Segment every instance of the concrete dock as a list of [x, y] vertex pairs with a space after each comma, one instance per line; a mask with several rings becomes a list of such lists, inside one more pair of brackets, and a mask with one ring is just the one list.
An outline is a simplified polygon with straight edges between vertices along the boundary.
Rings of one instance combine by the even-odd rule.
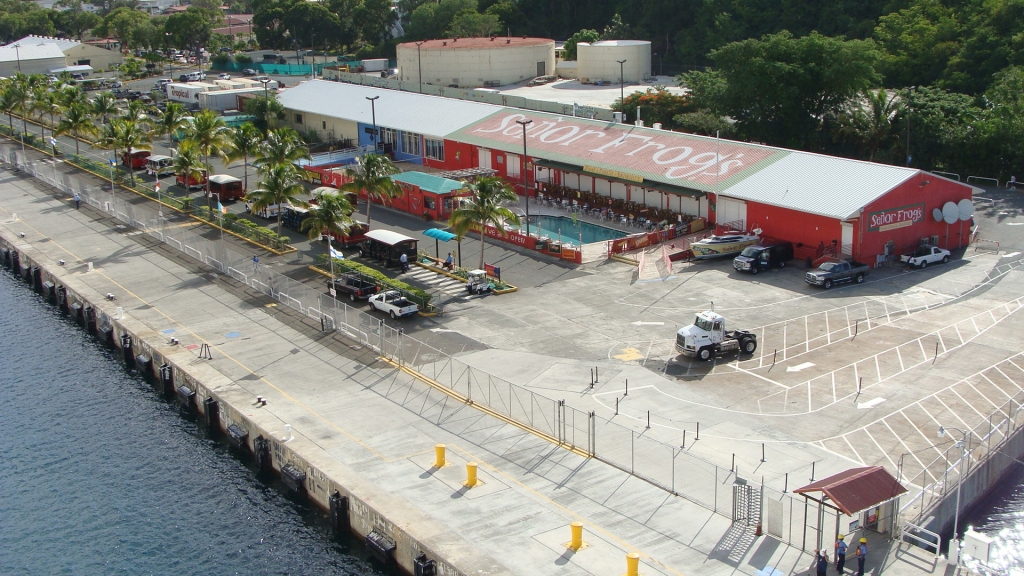
[[[89, 206], [77, 211], [71, 201], [33, 180], [4, 169], [0, 174], [0, 237], [63, 284], [90, 302], [225, 404], [223, 417], [248, 424], [273, 438], [275, 462], [302, 462], [309, 471], [311, 497], [324, 506], [336, 488], [352, 495], [353, 528], [364, 535], [375, 528], [399, 543], [398, 564], [408, 569], [419, 550], [438, 561], [444, 574], [620, 574], [626, 571], [626, 553], [641, 555], [641, 574], [755, 574], [770, 566], [784, 573], [806, 573], [811, 551], [731, 522], [727, 505], [736, 477], [755, 479], [779, 491], [805, 483], [814, 462], [816, 478], [856, 465], [895, 462], [903, 452], [919, 454], [944, 418], [971, 429], [1024, 389], [1024, 365], [1015, 316], [1024, 298], [1019, 266], [1003, 265], [998, 255], [980, 255], [962, 263], [955, 282], [940, 276], [914, 282], [913, 290], [801, 300], [803, 314], [796, 318], [785, 307], [789, 276], [764, 292], [759, 310], [742, 309], [751, 294], [721, 289], [720, 268], [694, 272], [686, 298], [712, 300], [758, 330], [762, 347], [754, 357], [702, 365], [674, 361], [671, 337], [644, 338], [643, 312], [624, 313], [626, 324], [607, 311], [606, 278], [628, 278], [626, 268], [576, 277], [573, 302], [551, 298], [491, 298], [445, 320], [444, 328], [489, 344], [457, 356], [464, 364], [603, 419], [614, 433], [594, 432], [602, 447], [642, 442], [679, 449], [665, 457], [641, 453], [653, 472], [639, 475], [568, 449], [494, 412], [461, 402], [414, 372], [437, 378], [437, 359], [410, 350], [403, 368], [341, 333], [321, 331], [321, 323]], [[946, 572], [946, 564], [928, 553], [872, 534], [868, 570], [898, 574]], [[903, 478], [933, 480], [947, 445], [915, 458]], [[707, 478], [676, 477], [676, 458], [709, 463]], [[585, 548], [569, 550], [571, 522], [583, 522]], [[681, 433], [701, 421], [701, 439], [681, 448]], [[464, 487], [468, 462], [479, 464], [479, 485]], [[435, 468], [435, 444], [446, 444], [448, 466]], [[608, 356], [598, 361], [587, 353], [566, 354], [564, 349], [601, 350]], [[592, 389], [585, 374], [599, 365], [600, 380]], [[728, 454], [736, 454], [739, 475], [729, 470]], [[209, 345], [212, 359], [199, 358], [203, 343]], [[705, 389], [672, 387], [702, 381]], [[678, 496], [664, 489], [670, 475]], [[665, 284], [636, 287], [654, 293]], [[879, 306], [858, 315], [853, 307]], [[907, 282], [898, 274], [886, 283]], [[581, 306], [600, 311], [581, 315]], [[769, 361], [769, 349], [783, 353]], [[765, 459], [762, 444], [773, 446]], [[648, 428], [646, 412], [656, 415]]]

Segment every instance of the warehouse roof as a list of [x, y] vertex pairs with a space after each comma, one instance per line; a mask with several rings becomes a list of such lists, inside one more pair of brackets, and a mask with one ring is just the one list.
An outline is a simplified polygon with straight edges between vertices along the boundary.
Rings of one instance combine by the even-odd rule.
[[373, 123], [371, 104], [364, 98], [379, 96], [374, 105], [377, 126], [412, 132], [428, 136], [444, 137], [464, 126], [501, 110], [500, 106], [359, 85], [319, 80], [314, 80], [302, 83], [279, 94], [278, 99], [286, 109], [355, 121], [369, 125]]
[[841, 219], [856, 217], [861, 209], [915, 175], [920, 170], [801, 152], [792, 152], [758, 171], [754, 177], [744, 179], [722, 190], [723, 195]]
[[523, 152], [523, 127], [516, 122], [530, 120], [526, 128], [527, 155], [565, 165], [565, 169], [654, 188], [666, 185], [678, 190], [715, 193], [840, 219], [852, 218], [863, 208], [920, 172], [920, 170], [643, 127], [351, 84], [312, 80], [284, 92], [279, 97], [286, 108], [371, 124], [372, 118], [365, 96], [381, 96], [376, 103], [377, 125], [448, 139], [514, 154]]
[[74, 40], [68, 39], [50, 37], [33, 35], [29, 35], [8, 45], [18, 44], [23, 47], [25, 46], [43, 44], [56, 44], [61, 51], [66, 51], [81, 44], [80, 42]]
[[18, 45], [15, 43], [0, 47], [0, 62], [9, 62], [37, 60], [52, 59], [64, 59], [64, 54], [56, 44], [50, 43], [27, 45]]
[[[545, 38], [527, 37], [498, 37], [460, 38], [454, 38], [430, 40], [424, 41], [419, 48], [423, 50], [431, 49], [438, 50], [479, 49], [486, 49], [491, 48], [496, 49], [529, 46], [538, 46], [547, 44], [554, 45], [554, 40]], [[407, 42], [398, 45], [408, 48], [417, 48], [415, 42]]]

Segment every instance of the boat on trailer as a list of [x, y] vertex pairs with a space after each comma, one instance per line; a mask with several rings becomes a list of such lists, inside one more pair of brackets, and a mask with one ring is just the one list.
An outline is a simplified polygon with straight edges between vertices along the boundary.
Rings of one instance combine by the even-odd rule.
[[758, 235], [739, 232], [711, 236], [695, 242], [691, 246], [694, 258], [698, 260], [733, 256], [749, 246], [756, 244], [760, 239]]

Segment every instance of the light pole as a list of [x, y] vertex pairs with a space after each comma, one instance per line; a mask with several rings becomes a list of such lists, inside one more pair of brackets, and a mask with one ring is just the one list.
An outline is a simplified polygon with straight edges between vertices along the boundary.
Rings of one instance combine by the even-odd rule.
[[115, 193], [114, 174], [114, 168], [116, 164], [116, 159], [112, 157], [109, 161], [110, 170], [111, 188], [111, 193], [112, 197], [111, 208], [116, 217], [116, 209], [115, 205], [116, 201]]
[[526, 168], [527, 164], [526, 159], [527, 150], [526, 133], [526, 129], [527, 125], [531, 124], [532, 120], [526, 119], [528, 120], [516, 120], [516, 123], [522, 126], [523, 140], [523, 159], [522, 170], [524, 185], [524, 192], [526, 203], [526, 236], [529, 237], [529, 180]]
[[[169, 78], [172, 82], [174, 80], [173, 73], [173, 66], [174, 60], [173, 53], [169, 59], [170, 68], [169, 73]], [[166, 44], [169, 46], [170, 39], [171, 33], [165, 31]], [[170, 48], [168, 47], [168, 52], [170, 52]]]
[[418, 42], [414, 42], [417, 47], [418, 69], [419, 93], [422, 93], [422, 78], [421, 55], [421, 45], [425, 42], [422, 41]]
[[264, 85], [265, 95], [266, 120], [267, 128], [268, 133], [270, 129], [270, 109], [269, 104], [268, 85], [270, 81], [269, 77], [264, 79], [258, 80]]
[[378, 142], [377, 135], [378, 131], [375, 119], [375, 102], [380, 96], [374, 96], [365, 98], [371, 102], [371, 110], [373, 127], [372, 138], [374, 146], [374, 153], [377, 153], [377, 146]]
[[956, 431], [961, 434], [962, 438], [954, 446], [958, 445], [961, 449], [961, 456], [959, 465], [955, 513], [954, 517], [953, 538], [950, 544], [950, 551], [947, 557], [953, 553], [953, 546], [956, 545], [956, 556], [954, 564], [958, 565], [960, 557], [960, 542], [958, 536], [958, 524], [962, 481], [963, 465], [966, 454], [967, 437], [968, 431], [963, 430], [953, 427], [949, 427], [939, 426], [938, 435], [941, 438], [945, 436], [948, 430]]
[[[910, 127], [911, 111], [908, 105], [905, 104], [907, 112], [907, 126], [906, 130], [907, 134], [906, 143], [906, 165], [908, 168], [911, 161], [910, 150]], [[908, 90], [907, 97], [908, 103], [909, 105], [909, 98], [912, 91], [917, 87], [911, 86]]]
[[620, 60], [616, 61], [620, 64], [620, 104], [622, 108], [622, 113], [623, 123], [626, 119], [625, 113], [624, 92], [624, 63], [628, 60]]
[[20, 60], [20, 44], [14, 44], [14, 47], [16, 51], [16, 55], [18, 72], [20, 73], [22, 70], [21, 71]]

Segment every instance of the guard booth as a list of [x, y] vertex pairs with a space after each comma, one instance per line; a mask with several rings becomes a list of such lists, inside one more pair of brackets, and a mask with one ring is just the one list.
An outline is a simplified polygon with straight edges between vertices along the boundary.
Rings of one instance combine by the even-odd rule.
[[809, 529], [815, 532], [816, 549], [821, 549], [825, 543], [829, 549], [839, 534], [845, 534], [848, 542], [853, 548], [855, 540], [849, 535], [858, 533], [867, 538], [867, 532], [892, 533], [896, 530], [895, 526], [899, 497], [908, 490], [881, 466], [851, 469], [807, 485], [792, 491], [804, 497], [804, 540], [805, 546]]

